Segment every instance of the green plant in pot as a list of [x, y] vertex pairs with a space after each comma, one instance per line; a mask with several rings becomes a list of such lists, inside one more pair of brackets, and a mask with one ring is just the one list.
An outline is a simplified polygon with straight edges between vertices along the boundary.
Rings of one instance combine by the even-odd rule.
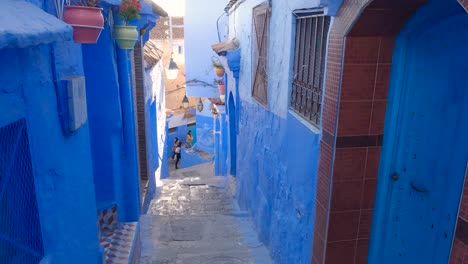
[[212, 64], [214, 68], [215, 72], [218, 77], [223, 77], [225, 72], [225, 70], [221, 63], [217, 58], [213, 58], [212, 60]]
[[132, 20], [141, 18], [139, 13], [142, 8], [140, 2], [137, 0], [122, 0], [122, 4], [119, 8], [118, 14], [125, 23], [125, 25], [114, 25], [114, 38], [121, 49], [133, 49], [135, 44], [138, 39], [138, 32], [136, 26], [129, 26], [129, 22]]

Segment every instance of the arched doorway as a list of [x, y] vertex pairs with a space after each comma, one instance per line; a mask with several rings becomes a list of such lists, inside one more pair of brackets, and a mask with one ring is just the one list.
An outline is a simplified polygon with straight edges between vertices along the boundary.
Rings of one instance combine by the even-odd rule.
[[371, 241], [369, 263], [448, 263], [453, 239], [468, 158], [468, 67], [466, 61], [468, 57], [468, 16], [456, 0], [433, 0], [418, 11], [405, 26], [398, 37], [395, 48], [385, 128], [385, 140], [382, 152]]
[[237, 149], [237, 143], [236, 120], [236, 109], [234, 100], [232, 92], [229, 95], [228, 107], [229, 125], [229, 154], [230, 166], [229, 171], [230, 175], [234, 176], [236, 175]]
[[[396, 118], [392, 119], [386, 118], [386, 112], [393, 111], [386, 104], [394, 104], [396, 94], [388, 93], [390, 78], [393, 86], [396, 80], [391, 73], [403, 68], [394, 55], [395, 40], [408, 25], [408, 21], [417, 19], [428, 28], [435, 27], [443, 21], [444, 14], [458, 14], [463, 17], [462, 5], [455, 0], [344, 0], [338, 13], [334, 18], [330, 31], [327, 55], [327, 65], [322, 120], [323, 136], [321, 140], [313, 237], [312, 264], [369, 263], [425, 263], [419, 259], [415, 262], [400, 260], [396, 262], [384, 260], [385, 237], [388, 225], [386, 212], [393, 208], [386, 207], [387, 198], [383, 186], [388, 187], [388, 182], [394, 172], [387, 168], [387, 175], [382, 176], [382, 156], [389, 147], [382, 148], [382, 144], [389, 145], [389, 133], [402, 129], [403, 121]], [[459, 72], [464, 67], [452, 68], [455, 58], [467, 58], [463, 52], [449, 58], [443, 56], [450, 49], [461, 49], [461, 46], [454, 47], [441, 43], [433, 43], [433, 38], [448, 37], [449, 32], [441, 32], [442, 28], [432, 30], [433, 37], [419, 42], [421, 46], [431, 43], [424, 51], [428, 54], [440, 54], [439, 58], [434, 58], [434, 62], [412, 63], [416, 66], [427, 67], [434, 66], [433, 70], [425, 69], [414, 70], [423, 72], [418, 78], [425, 81], [417, 82], [412, 86], [423, 86], [413, 91], [414, 95], [421, 103], [429, 95], [435, 97], [436, 102], [463, 97], [452, 94], [441, 94], [449, 87], [453, 87], [457, 81], [450, 77], [450, 70], [457, 76], [467, 75]], [[432, 142], [435, 137], [434, 129], [445, 128], [442, 132], [455, 131], [464, 131], [460, 126], [456, 128], [445, 127], [450, 117], [438, 112], [438, 118], [430, 117], [435, 121], [419, 128], [423, 132], [428, 132]], [[447, 232], [448, 247], [445, 251], [445, 258], [449, 253], [454, 230], [451, 234]], [[432, 5], [439, 5], [431, 12], [424, 12]], [[449, 85], [440, 83], [442, 79], [451, 80]], [[422, 255], [421, 250], [408, 246], [408, 250], [414, 250]], [[460, 190], [454, 194], [454, 199], [460, 199]], [[468, 87], [462, 80], [458, 80], [458, 85]], [[452, 230], [456, 217], [456, 208], [452, 220]], [[447, 26], [444, 31], [451, 31], [454, 27], [452, 22], [452, 27]], [[418, 182], [413, 181], [414, 188], [420, 189]], [[439, 82], [430, 81], [430, 77], [438, 78]], [[436, 84], [437, 88], [426, 88], [431, 84]], [[389, 124], [394, 124], [393, 130], [387, 128]], [[463, 180], [457, 179], [459, 189]], [[463, 25], [458, 25], [458, 30], [463, 30]], [[413, 73], [406, 77], [416, 78]], [[428, 153], [433, 153], [433, 150], [424, 149]], [[467, 111], [460, 108], [457, 113]], [[445, 40], [457, 41], [455, 38]], [[410, 58], [402, 55], [405, 60]]]

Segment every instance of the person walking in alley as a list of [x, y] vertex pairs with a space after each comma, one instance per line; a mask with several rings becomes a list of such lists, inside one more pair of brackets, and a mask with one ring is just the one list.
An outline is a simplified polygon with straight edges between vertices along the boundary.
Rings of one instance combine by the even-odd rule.
[[175, 151], [179, 142], [179, 141], [178, 137], [175, 137], [174, 139], [174, 143], [172, 147], [172, 151], [171, 158], [174, 159], [175, 159], [176, 153]]
[[187, 148], [191, 148], [192, 146], [193, 139], [192, 132], [190, 129], [187, 133], [186, 138], [186, 146]]
[[177, 147], [175, 149], [176, 162], [175, 163], [175, 169], [178, 169], [178, 164], [181, 158], [181, 154], [182, 142], [180, 141], [178, 141]]

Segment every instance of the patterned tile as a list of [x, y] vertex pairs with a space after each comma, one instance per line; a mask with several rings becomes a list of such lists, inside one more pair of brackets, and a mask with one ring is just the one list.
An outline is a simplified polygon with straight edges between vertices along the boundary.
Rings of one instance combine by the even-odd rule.
[[124, 223], [120, 224], [111, 230], [104, 231], [101, 233], [100, 242], [104, 249], [105, 257], [105, 264], [127, 264], [132, 263], [135, 258], [134, 254], [138, 254], [135, 249], [133, 245], [138, 242], [138, 222], [134, 222], [130, 223]]
[[101, 233], [113, 229], [118, 223], [118, 217], [116, 204], [111, 207], [103, 210], [98, 213], [98, 226], [99, 230]]

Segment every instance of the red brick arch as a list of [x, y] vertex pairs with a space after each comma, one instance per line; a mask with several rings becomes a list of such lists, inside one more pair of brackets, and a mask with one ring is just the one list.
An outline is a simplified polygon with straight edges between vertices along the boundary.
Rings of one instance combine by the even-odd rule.
[[[392, 63], [393, 44], [396, 36], [406, 22], [427, 0], [406, 1], [402, 0], [344, 0], [330, 30], [325, 87], [323, 117], [323, 136], [321, 143], [317, 190], [313, 246], [311, 263], [316, 264], [353, 263], [357, 264], [366, 263], [380, 153], [383, 136], [383, 128], [389, 82]], [[468, 0], [458, 0], [463, 7], [468, 11]]]
[[393, 44], [397, 35], [405, 23], [427, 0], [406, 1], [402, 0], [344, 0], [331, 28], [328, 51], [323, 114], [323, 136], [321, 144], [317, 190], [312, 263], [317, 264], [353, 263], [357, 264], [366, 263], [369, 242], [380, 153], [383, 137], [383, 128], [390, 75], [392, 64]]

